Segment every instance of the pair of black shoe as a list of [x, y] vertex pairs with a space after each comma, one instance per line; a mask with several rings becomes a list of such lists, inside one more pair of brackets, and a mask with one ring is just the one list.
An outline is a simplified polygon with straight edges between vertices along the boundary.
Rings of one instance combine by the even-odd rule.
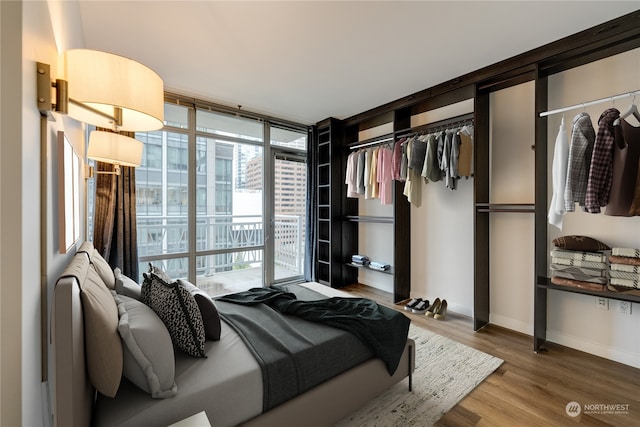
[[422, 314], [426, 313], [430, 305], [429, 301], [421, 298], [414, 298], [407, 303], [404, 307], [405, 311], [410, 311], [415, 314]]

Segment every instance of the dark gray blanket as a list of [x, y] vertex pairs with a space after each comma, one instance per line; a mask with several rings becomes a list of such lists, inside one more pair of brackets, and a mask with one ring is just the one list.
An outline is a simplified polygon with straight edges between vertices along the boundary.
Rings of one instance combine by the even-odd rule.
[[[304, 287], [290, 285], [286, 287], [257, 288], [217, 299], [216, 304], [222, 318], [236, 330], [251, 349], [262, 368], [265, 390], [264, 409], [267, 410], [375, 356], [383, 359], [391, 375], [395, 371], [406, 342], [410, 320], [400, 312], [380, 306], [371, 300], [352, 298], [327, 298]], [[307, 300], [299, 300], [295, 294]]]

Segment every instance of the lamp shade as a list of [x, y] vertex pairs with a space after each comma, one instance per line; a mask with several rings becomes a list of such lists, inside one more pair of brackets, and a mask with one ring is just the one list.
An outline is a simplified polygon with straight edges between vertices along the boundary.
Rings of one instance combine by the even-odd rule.
[[[164, 116], [164, 92], [162, 79], [153, 71], [140, 63], [124, 57], [104, 52], [84, 49], [73, 49], [65, 52], [65, 77], [68, 84], [68, 94], [69, 100], [68, 115], [80, 121], [100, 127], [131, 131], [150, 131], [162, 128]], [[117, 117], [116, 107], [122, 110], [122, 120], [120, 125], [116, 125], [112, 119], [90, 110], [90, 108], [112, 117]]]
[[103, 162], [134, 167], [140, 166], [142, 157], [143, 147], [143, 143], [137, 140], [117, 133], [100, 131], [92, 131], [90, 135], [87, 157]]

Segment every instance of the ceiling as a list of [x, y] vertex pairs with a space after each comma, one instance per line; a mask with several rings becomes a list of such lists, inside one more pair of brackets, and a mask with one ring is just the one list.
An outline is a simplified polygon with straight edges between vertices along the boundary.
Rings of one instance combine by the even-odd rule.
[[153, 69], [163, 78], [166, 90], [299, 123], [311, 124], [328, 117], [345, 118], [400, 98], [639, 9], [640, 1], [469, 1], [319, 1], [257, 1], [110, 1], [80, 0], [79, 6], [86, 48], [107, 51], [137, 60]]

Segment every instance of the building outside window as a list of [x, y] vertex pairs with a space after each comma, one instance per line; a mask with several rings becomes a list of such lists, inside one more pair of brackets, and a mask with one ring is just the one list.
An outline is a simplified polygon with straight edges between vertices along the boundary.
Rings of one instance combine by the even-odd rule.
[[[144, 144], [143, 162], [136, 170], [138, 245], [141, 277], [150, 262], [166, 271], [171, 277], [188, 279], [213, 296], [288, 279], [302, 278], [304, 253], [306, 194], [306, 165], [304, 161], [307, 142], [306, 127], [273, 126], [265, 120], [251, 117], [238, 117], [227, 113], [168, 103], [165, 108], [165, 127], [159, 131], [135, 134]], [[274, 224], [274, 246], [265, 246], [265, 224]], [[282, 152], [297, 154], [298, 162], [276, 158]], [[274, 187], [265, 190], [264, 185], [267, 172]], [[269, 194], [274, 203], [264, 201]]]

